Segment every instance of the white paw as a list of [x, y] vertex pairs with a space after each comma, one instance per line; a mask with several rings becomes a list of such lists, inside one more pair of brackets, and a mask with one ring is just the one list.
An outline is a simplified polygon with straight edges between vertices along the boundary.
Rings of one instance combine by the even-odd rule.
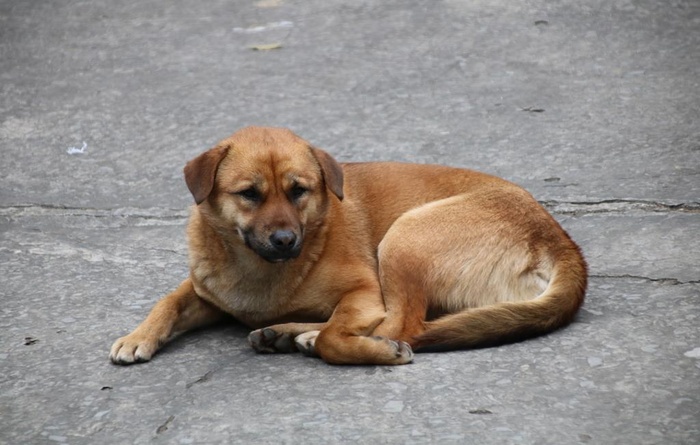
[[318, 336], [320, 332], [319, 330], [315, 330], [306, 332], [295, 337], [295, 342], [297, 349], [307, 356], [314, 357], [318, 356], [315, 350], [315, 343]]
[[116, 364], [125, 365], [149, 361], [158, 348], [158, 341], [132, 334], [120, 338], [112, 345], [109, 356], [111, 361]]

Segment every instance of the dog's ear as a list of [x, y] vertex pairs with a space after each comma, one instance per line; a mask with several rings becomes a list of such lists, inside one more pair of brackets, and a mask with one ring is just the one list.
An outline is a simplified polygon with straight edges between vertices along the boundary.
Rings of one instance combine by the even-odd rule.
[[344, 197], [343, 188], [344, 177], [342, 168], [338, 162], [333, 157], [323, 150], [312, 147], [309, 147], [321, 168], [326, 185], [341, 201]]
[[203, 153], [187, 163], [184, 169], [185, 181], [197, 204], [201, 203], [208, 197], [212, 190], [217, 169], [220, 163], [227, 153], [228, 146], [218, 146]]

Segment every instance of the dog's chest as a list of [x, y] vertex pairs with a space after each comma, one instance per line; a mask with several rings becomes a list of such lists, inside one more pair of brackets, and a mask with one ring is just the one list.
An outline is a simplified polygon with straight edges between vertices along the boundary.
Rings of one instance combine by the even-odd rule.
[[270, 280], [250, 279], [248, 275], [233, 267], [214, 267], [206, 262], [200, 262], [193, 268], [192, 273], [195, 279], [195, 289], [200, 296], [236, 318], [243, 323], [250, 325], [255, 325], [278, 319], [290, 312], [294, 298], [294, 294], [284, 280]]

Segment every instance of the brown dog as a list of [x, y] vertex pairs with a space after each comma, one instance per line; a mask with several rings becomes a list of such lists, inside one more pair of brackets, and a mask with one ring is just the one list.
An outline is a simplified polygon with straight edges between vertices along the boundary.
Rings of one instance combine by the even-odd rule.
[[414, 358], [411, 350], [469, 348], [515, 341], [554, 330], [570, 322], [583, 301], [587, 280], [586, 265], [579, 249], [560, 226], [526, 191], [504, 180], [477, 172], [447, 167], [393, 163], [337, 163], [329, 154], [312, 146], [288, 130], [252, 127], [243, 129], [185, 165], [185, 179], [195, 201], [189, 224], [190, 275], [179, 288], [158, 302], [144, 322], [130, 334], [114, 342], [109, 358], [120, 365], [148, 360], [172, 335], [219, 320], [227, 313], [256, 330], [249, 335], [250, 345], [259, 352], [289, 352], [299, 349], [335, 364], [406, 364]]

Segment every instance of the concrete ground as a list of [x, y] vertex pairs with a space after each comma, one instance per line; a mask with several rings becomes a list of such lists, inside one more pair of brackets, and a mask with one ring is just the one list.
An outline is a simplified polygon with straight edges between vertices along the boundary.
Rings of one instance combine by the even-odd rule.
[[[700, 437], [700, 3], [694, 0], [533, 0], [518, 2], [503, 0], [371, 0], [67, 1], [55, 2], [2, 0], [0, 12], [0, 444], [71, 444], [211, 443], [274, 444], [378, 443], [563, 444], [697, 444]], [[343, 160], [393, 160], [450, 164], [491, 172], [523, 185], [551, 210], [584, 250], [592, 272], [587, 300], [574, 325], [548, 336], [499, 348], [419, 355], [413, 364], [401, 367], [335, 367], [298, 355], [256, 355], [246, 344], [247, 329], [228, 325], [181, 337], [144, 366], [118, 367], [106, 359], [111, 341], [135, 328], [156, 300], [187, 276], [185, 226], [190, 197], [180, 173], [185, 162], [245, 124], [286, 126]]]

